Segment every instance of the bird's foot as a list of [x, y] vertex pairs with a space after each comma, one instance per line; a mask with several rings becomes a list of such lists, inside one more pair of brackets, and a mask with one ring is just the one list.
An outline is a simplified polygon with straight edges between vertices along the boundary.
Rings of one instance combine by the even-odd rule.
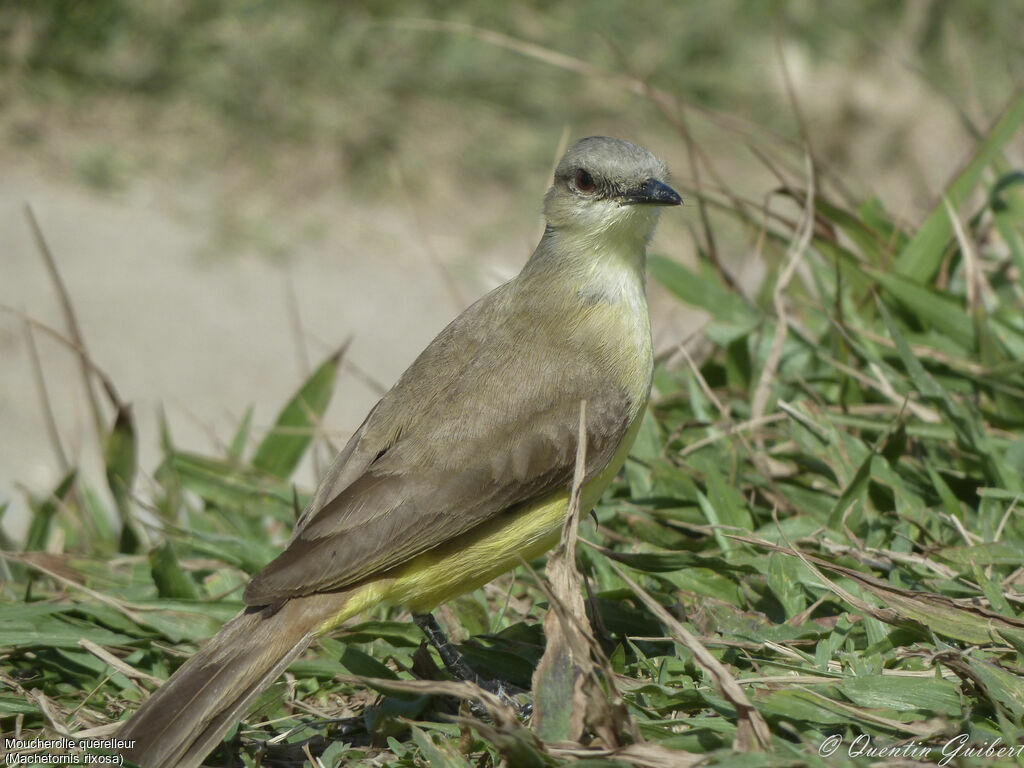
[[505, 681], [499, 680], [486, 680], [478, 676], [475, 682], [483, 689], [493, 694], [504, 704], [512, 709], [520, 719], [528, 719], [532, 713], [532, 702], [522, 702], [516, 697], [527, 692]]
[[[471, 669], [457, 649], [452, 645], [431, 613], [413, 613], [414, 621], [437, 651], [446, 668], [455, 679], [465, 682], [471, 682], [496, 696], [505, 704], [513, 709], [520, 718], [528, 718], [532, 713], [532, 703], [520, 703], [515, 697], [525, 691], [505, 681], [484, 679]], [[476, 717], [488, 717], [488, 712], [484, 706], [475, 701], [470, 703], [470, 709]]]

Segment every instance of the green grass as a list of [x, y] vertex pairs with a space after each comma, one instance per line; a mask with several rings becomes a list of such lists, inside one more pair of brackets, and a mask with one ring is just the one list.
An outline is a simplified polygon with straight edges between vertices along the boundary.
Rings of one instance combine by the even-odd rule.
[[[1024, 10], [1015, 3], [932, 3], [922, 12], [911, 5], [843, 2], [755, 3], [719, 0], [711, 13], [702, 2], [622, 2], [485, 4], [426, 0], [275, 3], [269, 0], [169, 0], [157, 4], [115, 0], [56, 0], [46, 3], [13, 3], [0, 11], [0, 72], [12, 72], [10, 97], [25, 107], [3, 130], [13, 146], [43, 144], [55, 134], [84, 135], [108, 147], [86, 147], [79, 172], [86, 182], [106, 190], [122, 168], [174, 165], [174, 157], [185, 156], [184, 176], [240, 155], [260, 181], [297, 173], [307, 194], [316, 196], [339, 172], [364, 195], [387, 194], [387, 167], [397, 155], [411, 180], [429, 175], [439, 139], [456, 141], [459, 151], [447, 154], [459, 177], [478, 184], [483, 173], [529, 191], [523, 205], [536, 209], [530, 168], [547, 166], [562, 126], [618, 124], [633, 130], [661, 131], [656, 110], [641, 101], [624, 104], [619, 91], [602, 78], [589, 78], [484, 41], [477, 32], [494, 31], [572, 57], [605, 71], [630, 74], [684, 97], [694, 110], [718, 110], [780, 135], [792, 135], [792, 113], [780, 106], [773, 28], [782, 33], [795, 61], [824, 75], [838, 62], [855, 71], [885, 58], [887, 49], [896, 48], [928, 89], [942, 95], [968, 124], [966, 103], [991, 109], [1004, 100], [1023, 59], [1019, 39]], [[823, 140], [837, 154], [878, 116], [852, 98]], [[166, 135], [184, 133], [195, 138], [181, 153], [166, 150]], [[832, 82], [812, 80], [802, 98], [811, 101]], [[424, 18], [455, 26], [456, 32], [415, 24]], [[495, 152], [495, 136], [515, 149]], [[894, 153], [905, 149], [902, 137], [892, 136]], [[287, 185], [282, 204], [297, 193]], [[296, 164], [302, 151], [313, 157]]]
[[[302, 765], [315, 755], [323, 765], [475, 766], [620, 765], [811, 765], [869, 761], [898, 754], [936, 761], [956, 749], [960, 765], [994, 765], [993, 749], [1024, 744], [1024, 186], [1003, 152], [1024, 124], [1024, 98], [1018, 97], [978, 142], [977, 151], [919, 226], [908, 226], [875, 200], [849, 202], [829, 184], [793, 173], [765, 211], [706, 188], [685, 190], [686, 200], [707, 209], [708, 227], [696, 235], [705, 259], [696, 270], [653, 254], [650, 275], [682, 301], [708, 311], [707, 350], [676, 367], [658, 366], [652, 406], [624, 473], [596, 510], [597, 523], [583, 515], [576, 563], [584, 578], [592, 632], [558, 639], [590, 651], [575, 658], [586, 679], [577, 692], [541, 700], [544, 741], [529, 722], [499, 716], [484, 722], [434, 692], [450, 689], [409, 680], [444, 678], [406, 613], [385, 606], [323, 641], [271, 687], [208, 764]], [[305, 499], [289, 481], [334, 390], [337, 355], [325, 362], [282, 409], [275, 429], [256, 440], [245, 417], [224, 455], [196, 455], [178, 449], [166, 429], [153, 501], [144, 501], [134, 444], [154, 436], [136, 434], [130, 411], [105, 389], [118, 418], [103, 436], [112, 509], [74, 472], [32, 504], [33, 519], [26, 543], [4, 542], [0, 659], [0, 727], [6, 737], [107, 732], [240, 607], [246, 577], [276, 555]], [[477, 671], [527, 687], [549, 641], [542, 622], [552, 600], [540, 561], [450, 603], [440, 615]], [[761, 290], [748, 296], [731, 287], [708, 234], [739, 226], [769, 268]], [[582, 734], [566, 725], [573, 708], [590, 716]]]

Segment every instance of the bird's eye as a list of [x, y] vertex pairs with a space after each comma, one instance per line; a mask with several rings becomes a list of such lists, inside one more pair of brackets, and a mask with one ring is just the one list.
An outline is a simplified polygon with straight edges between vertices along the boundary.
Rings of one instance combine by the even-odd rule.
[[596, 185], [594, 180], [590, 173], [581, 168], [577, 170], [574, 179], [575, 186], [578, 191], [587, 193], [591, 192], [595, 189]]

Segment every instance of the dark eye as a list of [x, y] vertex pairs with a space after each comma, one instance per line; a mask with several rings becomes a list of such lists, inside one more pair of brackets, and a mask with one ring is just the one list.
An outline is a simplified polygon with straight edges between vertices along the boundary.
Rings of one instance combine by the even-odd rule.
[[577, 190], [581, 192], [591, 192], [595, 189], [596, 185], [594, 180], [590, 173], [581, 168], [576, 171], [574, 179], [574, 183]]

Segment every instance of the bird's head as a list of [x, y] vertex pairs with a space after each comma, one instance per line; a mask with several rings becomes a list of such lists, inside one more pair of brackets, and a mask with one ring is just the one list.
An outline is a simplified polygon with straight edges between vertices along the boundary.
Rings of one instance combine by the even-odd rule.
[[667, 184], [668, 172], [666, 164], [643, 148], [621, 139], [602, 137], [591, 137], [579, 140], [567, 151], [555, 170], [553, 185], [545, 197], [544, 212], [550, 230], [568, 236], [647, 242], [653, 232], [661, 206], [682, 204], [681, 197]]

